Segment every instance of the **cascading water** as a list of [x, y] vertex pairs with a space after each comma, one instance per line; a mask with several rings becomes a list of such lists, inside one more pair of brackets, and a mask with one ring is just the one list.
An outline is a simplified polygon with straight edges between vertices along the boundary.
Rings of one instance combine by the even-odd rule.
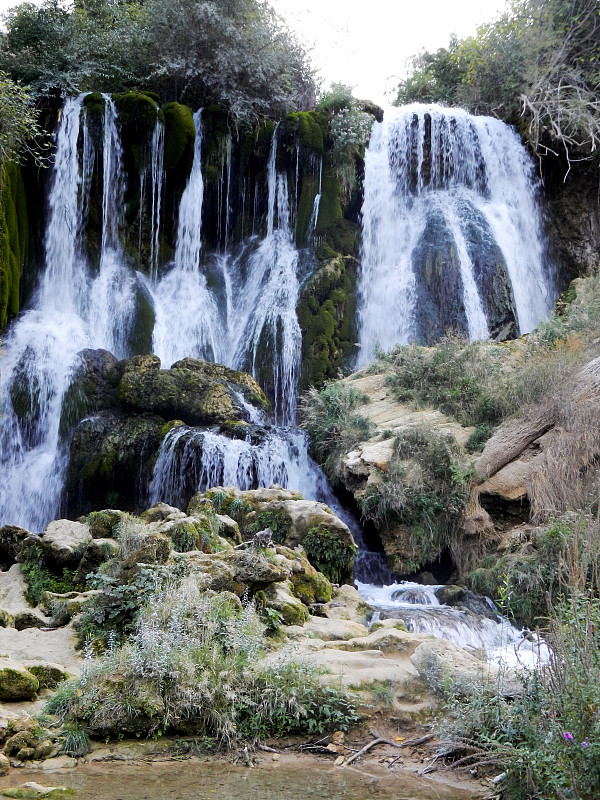
[[549, 309], [553, 296], [552, 280], [544, 266], [544, 248], [539, 210], [536, 205], [533, 166], [516, 133], [496, 119], [473, 116], [459, 109], [414, 105], [387, 112], [383, 123], [375, 123], [365, 161], [362, 261], [358, 315], [361, 348], [358, 365], [369, 363], [378, 347], [384, 349], [414, 341], [431, 344], [450, 328], [461, 330], [472, 339], [485, 339], [510, 332], [516, 334], [530, 332]]
[[200, 268], [200, 263], [204, 185], [202, 173], [202, 109], [194, 114], [196, 132], [194, 158], [190, 176], [180, 202], [177, 240], [173, 266], [157, 284], [148, 287], [153, 299], [156, 318], [153, 336], [153, 350], [160, 357], [163, 368], [167, 368], [176, 361], [187, 356], [192, 356], [217, 361], [221, 360], [222, 323], [214, 295], [208, 290], [205, 277]]
[[[114, 104], [105, 96], [103, 152], [102, 245], [98, 275], [94, 280], [82, 251], [82, 231], [90, 201], [91, 172], [94, 152], [81, 96], [66, 100], [57, 135], [57, 145], [49, 202], [49, 219], [45, 242], [45, 268], [31, 302], [31, 308], [20, 315], [6, 336], [2, 376], [0, 380], [0, 405], [4, 411], [0, 418], [0, 523], [11, 522], [37, 532], [58, 515], [67, 457], [61, 424], [63, 398], [79, 365], [79, 352], [86, 347], [104, 347], [118, 354], [124, 352], [133, 312], [134, 280], [122, 265], [117, 240], [117, 225], [122, 189], [120, 154]], [[81, 159], [78, 146], [81, 133], [83, 142]]]
[[[254, 236], [244, 242], [235, 253], [227, 251], [214, 257], [223, 285], [221, 310], [217, 302], [218, 293], [209, 291], [200, 266], [202, 205], [204, 193], [201, 158], [202, 137], [201, 112], [197, 112], [195, 153], [192, 172], [180, 204], [178, 233], [174, 265], [156, 285], [149, 287], [154, 302], [156, 317], [153, 346], [164, 367], [187, 355], [218, 361], [236, 369], [250, 371], [255, 377], [268, 360], [272, 365], [274, 392], [274, 418], [279, 424], [294, 425], [296, 413], [296, 392], [301, 351], [301, 334], [296, 313], [299, 292], [298, 257], [291, 232], [287, 177], [276, 170], [277, 127], [273, 135], [267, 171], [268, 196], [266, 237], [261, 240]], [[227, 182], [225, 190], [219, 185], [225, 207], [224, 218], [227, 245], [229, 234], [229, 186], [231, 179], [231, 150], [228, 142], [224, 165]]]
[[544, 642], [512, 626], [508, 620], [496, 613], [485, 616], [458, 609], [441, 604], [435, 594], [442, 586], [426, 586], [407, 582], [379, 587], [361, 583], [359, 579], [358, 588], [365, 601], [378, 610], [376, 618], [389, 617], [401, 619], [411, 632], [424, 633], [451, 641], [459, 646], [483, 652], [489, 661], [509, 667], [532, 667], [549, 662], [549, 651]]
[[234, 293], [231, 304], [232, 314], [228, 321], [229, 351], [234, 357], [224, 363], [238, 369], [248, 368], [255, 377], [260, 366], [259, 355], [261, 351], [269, 350], [272, 363], [274, 391], [274, 418], [279, 424], [294, 425], [296, 416], [296, 390], [299, 373], [301, 350], [301, 334], [296, 312], [299, 291], [298, 268], [298, 253], [293, 242], [290, 220], [287, 177], [276, 172], [277, 142], [277, 126], [273, 135], [268, 165], [268, 195], [267, 234], [247, 260], [244, 274], [230, 275], [230, 284]]

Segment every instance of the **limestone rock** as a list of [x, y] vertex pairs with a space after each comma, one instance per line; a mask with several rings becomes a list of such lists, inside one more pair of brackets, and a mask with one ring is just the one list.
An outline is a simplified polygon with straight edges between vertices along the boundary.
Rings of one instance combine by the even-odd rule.
[[71, 567], [79, 563], [86, 545], [92, 540], [89, 527], [85, 524], [64, 519], [51, 522], [43, 533], [37, 539], [44, 552], [45, 557], [51, 562], [59, 566], [67, 566]]
[[10, 770], [10, 762], [8, 758], [2, 753], [0, 753], [0, 776], [4, 776], [8, 774]]
[[293, 594], [291, 583], [288, 581], [269, 584], [265, 590], [265, 594], [268, 606], [279, 612], [285, 625], [303, 625], [309, 615], [306, 606]]
[[113, 509], [103, 509], [105, 510], [91, 512], [87, 517], [87, 522], [91, 535], [93, 539], [103, 539], [112, 538], [123, 516], [123, 512]]
[[236, 581], [247, 586], [260, 586], [285, 581], [290, 575], [291, 571], [289, 566], [280, 564], [269, 560], [259, 552], [247, 548], [215, 556], [231, 567]]
[[24, 665], [28, 670], [32, 674], [38, 679], [39, 685], [39, 689], [54, 689], [58, 684], [67, 679], [68, 674], [62, 665], [46, 661], [39, 657], [34, 659], [28, 659], [24, 661]]
[[357, 637], [367, 636], [368, 632], [367, 628], [359, 623], [348, 620], [337, 620], [318, 617], [311, 617], [305, 626], [305, 631], [307, 635], [326, 641], [336, 641], [353, 639]]
[[22, 663], [6, 657], [0, 657], [0, 700], [16, 701], [19, 700], [31, 700], [35, 695], [39, 688], [39, 682], [37, 678], [24, 667]]

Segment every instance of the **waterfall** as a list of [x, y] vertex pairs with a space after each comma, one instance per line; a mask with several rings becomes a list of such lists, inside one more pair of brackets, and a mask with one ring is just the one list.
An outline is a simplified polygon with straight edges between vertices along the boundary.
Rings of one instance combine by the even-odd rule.
[[[37, 532], [58, 515], [68, 454], [61, 423], [63, 399], [80, 363], [78, 353], [86, 347], [104, 347], [118, 354], [125, 354], [134, 308], [135, 278], [124, 268], [118, 240], [118, 211], [122, 204], [121, 149], [117, 129], [116, 110], [109, 97], [104, 96], [102, 212], [102, 245], [99, 269], [95, 279], [82, 250], [82, 234], [89, 207], [92, 171], [95, 155], [87, 124], [87, 115], [82, 114], [83, 95], [65, 102], [56, 138], [56, 151], [49, 198], [49, 218], [45, 240], [45, 266], [29, 308], [13, 323], [4, 341], [3, 369], [0, 381], [0, 471], [0, 524], [11, 522]], [[83, 144], [81, 156], [78, 147], [80, 137]]]
[[322, 190], [322, 158], [319, 164], [319, 180], [318, 191], [315, 197], [312, 211], [308, 227], [307, 236], [307, 240], [311, 241], [315, 231], [318, 219], [321, 198]]
[[360, 366], [369, 362], [377, 349], [415, 341], [431, 344], [450, 328], [462, 330], [470, 339], [486, 339], [508, 330], [515, 334], [530, 332], [549, 309], [554, 296], [551, 279], [544, 267], [544, 246], [533, 165], [514, 131], [496, 119], [473, 116], [464, 111], [433, 106], [413, 105], [394, 110], [374, 126], [365, 161], [362, 262], [358, 291], [359, 298]]
[[268, 163], [267, 182], [268, 190], [267, 235], [248, 257], [243, 274], [229, 272], [235, 294], [232, 304], [232, 315], [228, 319], [229, 355], [225, 363], [237, 369], [247, 369], [257, 376], [266, 352], [271, 360], [274, 391], [274, 418], [279, 424], [288, 425], [295, 423], [296, 409], [296, 391], [301, 355], [301, 333], [296, 313], [299, 291], [298, 270], [298, 253], [295, 247], [291, 228], [287, 176], [276, 171], [277, 145], [277, 126], [273, 135]]
[[123, 203], [124, 185], [122, 170], [122, 148], [117, 127], [117, 114], [115, 106], [109, 95], [104, 95], [103, 152], [102, 219], [102, 244], [99, 273], [89, 291], [89, 342], [96, 348], [103, 347], [111, 352], [118, 358], [125, 358], [129, 353], [129, 339], [136, 309], [136, 282], [131, 272], [125, 267], [118, 239], [118, 224]]
[[151, 202], [150, 273], [155, 280], [158, 274], [159, 244], [163, 179], [164, 141], [164, 124], [157, 118], [152, 140], [151, 164], [152, 192]]
[[221, 359], [222, 324], [214, 295], [207, 288], [206, 279], [200, 268], [200, 263], [204, 185], [202, 173], [202, 109], [194, 114], [196, 133], [192, 170], [180, 202], [176, 247], [173, 265], [159, 282], [149, 287], [154, 303], [156, 319], [153, 337], [153, 350], [160, 358], [164, 369], [187, 355], [217, 361]]

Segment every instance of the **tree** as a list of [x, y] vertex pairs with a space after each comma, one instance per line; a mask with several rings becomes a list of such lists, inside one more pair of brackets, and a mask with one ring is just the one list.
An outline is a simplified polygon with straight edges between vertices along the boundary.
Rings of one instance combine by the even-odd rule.
[[[13, 81], [4, 73], [0, 73], [0, 165], [18, 160], [24, 148], [29, 149], [31, 141], [39, 136], [38, 116], [29, 91]], [[35, 152], [31, 148], [29, 152]], [[35, 153], [40, 153], [36, 149]]]

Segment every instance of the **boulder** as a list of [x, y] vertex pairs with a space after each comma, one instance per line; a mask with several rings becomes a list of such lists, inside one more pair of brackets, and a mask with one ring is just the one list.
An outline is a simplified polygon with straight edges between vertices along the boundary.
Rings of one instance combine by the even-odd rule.
[[91, 535], [93, 539], [103, 539], [112, 538], [123, 516], [123, 512], [113, 509], [103, 509], [105, 510], [91, 512], [87, 517], [87, 522]]
[[45, 531], [37, 537], [28, 540], [28, 542], [34, 540], [40, 545], [44, 553], [45, 561], [58, 567], [72, 567], [78, 564], [88, 543], [92, 539], [88, 525], [63, 519], [62, 519], [51, 522]]
[[272, 608], [276, 611], [280, 613], [284, 624], [292, 626], [303, 625], [309, 616], [308, 608], [294, 595], [290, 581], [283, 581], [269, 584], [264, 591], [266, 598], [268, 607]]
[[5, 525], [0, 528], [0, 570], [6, 571], [19, 560], [21, 553], [23, 542], [31, 535], [29, 531], [14, 525]]
[[33, 699], [39, 688], [39, 680], [21, 663], [9, 658], [0, 656], [0, 700], [10, 701], [29, 700]]
[[119, 549], [118, 542], [111, 538], [93, 538], [87, 545], [85, 549], [75, 575], [75, 581], [76, 585], [84, 586], [88, 574], [96, 571], [99, 566], [116, 555]]
[[251, 588], [259, 588], [265, 585], [285, 581], [290, 577], [291, 569], [287, 562], [283, 564], [269, 560], [260, 552], [251, 548], [246, 550], [239, 550], [217, 555], [216, 558], [222, 560], [232, 568], [235, 581]]

